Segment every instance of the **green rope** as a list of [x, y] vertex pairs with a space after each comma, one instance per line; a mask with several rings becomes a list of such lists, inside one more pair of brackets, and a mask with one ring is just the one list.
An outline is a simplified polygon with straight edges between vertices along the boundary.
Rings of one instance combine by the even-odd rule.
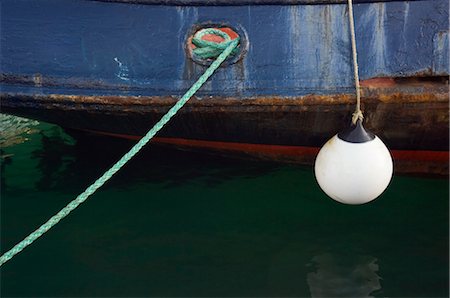
[[[194, 35], [192, 39], [192, 43], [197, 47], [192, 51], [195, 55], [202, 59], [207, 59], [214, 58], [218, 57], [232, 40], [228, 34], [220, 30], [212, 28], [207, 28], [198, 31]], [[225, 40], [220, 43], [218, 43], [211, 41], [204, 40], [203, 37], [211, 34], [222, 37]], [[233, 55], [237, 53], [238, 49], [234, 48], [231, 53]]]
[[[115, 164], [82, 193], [65, 207], [36, 230], [0, 257], [0, 266], [1, 266], [41, 236], [82, 203], [113, 176], [117, 172], [135, 155], [149, 142], [152, 138], [183, 106], [201, 87], [220, 65], [232, 52], [237, 46], [239, 42], [239, 38], [232, 41], [228, 40], [224, 41], [226, 46], [217, 58], [204, 73], [182, 97], [148, 132], [138, 143]], [[210, 34], [222, 34], [216, 30], [212, 30]]]

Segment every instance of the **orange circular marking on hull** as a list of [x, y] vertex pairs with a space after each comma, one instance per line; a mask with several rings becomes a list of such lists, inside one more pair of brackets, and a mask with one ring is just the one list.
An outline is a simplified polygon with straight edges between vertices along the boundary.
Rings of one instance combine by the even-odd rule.
[[[225, 40], [221, 37], [213, 34], [208, 34], [202, 37], [203, 40], [219, 43], [223, 42]], [[230, 36], [231, 40], [237, 39], [238, 35], [235, 31], [230, 28], [226, 27], [221, 27], [223, 28], [214, 28], [212, 29], [217, 29], [226, 33]], [[192, 42], [192, 37], [190, 37], [188, 41], [189, 47], [192, 50], [196, 48], [196, 47]]]

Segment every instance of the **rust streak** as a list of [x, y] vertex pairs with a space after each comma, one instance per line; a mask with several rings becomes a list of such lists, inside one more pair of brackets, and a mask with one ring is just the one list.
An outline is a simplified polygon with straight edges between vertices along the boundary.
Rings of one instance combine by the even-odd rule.
[[[310, 95], [294, 97], [275, 97], [271, 96], [259, 97], [236, 98], [232, 97], [211, 97], [198, 100], [195, 97], [186, 104], [193, 107], [204, 107], [213, 106], [218, 107], [241, 106], [315, 106], [324, 105], [328, 106], [339, 105], [353, 105], [355, 101], [354, 95], [344, 94], [336, 94], [334, 95]], [[68, 95], [54, 94], [47, 95], [37, 94], [33, 95], [8, 93], [2, 93], [0, 98], [18, 101], [24, 101], [43, 102], [65, 104], [93, 104], [108, 105], [131, 106], [169, 106], [174, 104], [179, 97], [171, 96], [105, 96]], [[404, 103], [444, 103], [449, 101], [449, 96], [447, 92], [430, 92], [417, 93], [393, 92], [377, 90], [376, 92], [367, 90], [363, 95], [363, 100], [364, 104], [381, 103], [397, 104]]]

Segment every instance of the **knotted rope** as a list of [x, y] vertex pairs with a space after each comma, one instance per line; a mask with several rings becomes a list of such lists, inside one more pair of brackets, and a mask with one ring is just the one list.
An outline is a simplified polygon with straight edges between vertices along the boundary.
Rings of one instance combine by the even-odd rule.
[[364, 117], [360, 107], [361, 107], [360, 85], [359, 80], [358, 65], [357, 58], [356, 39], [355, 35], [354, 22], [353, 9], [352, 0], [348, 0], [349, 19], [350, 27], [351, 40], [353, 60], [354, 74], [355, 85], [356, 91], [356, 106], [355, 111], [352, 116], [352, 123], [355, 124], [358, 120], [363, 121]]
[[[209, 59], [218, 57], [233, 41], [230, 36], [226, 33], [218, 29], [210, 28], [205, 28], [207, 29], [202, 29], [195, 33], [192, 39], [192, 43], [197, 47], [192, 52], [198, 57], [204, 59]], [[212, 35], [210, 34], [218, 36], [224, 39], [223, 41], [219, 43], [205, 40], [202, 38], [206, 35]], [[233, 55], [237, 53], [237, 48], [234, 48], [231, 53]]]
[[[182, 97], [147, 133], [137, 144], [116, 163], [82, 193], [65, 207], [36, 230], [0, 257], [0, 266], [12, 258], [54, 226], [87, 199], [91, 195], [104, 184], [116, 173], [134, 156], [150, 141], [153, 137], [184, 105], [199, 89], [207, 80], [227, 57], [232, 53], [239, 43], [239, 37], [234, 40], [226, 43], [227, 45], [221, 52], [216, 59], [186, 93]], [[220, 35], [219, 30], [212, 30], [207, 34], [215, 34]]]

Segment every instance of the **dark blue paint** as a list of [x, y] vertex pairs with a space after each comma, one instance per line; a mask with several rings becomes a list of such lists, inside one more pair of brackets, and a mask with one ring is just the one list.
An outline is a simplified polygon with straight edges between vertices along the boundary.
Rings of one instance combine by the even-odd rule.
[[[116, 94], [176, 95], [186, 90], [205, 68], [188, 59], [184, 48], [187, 35], [195, 24], [206, 22], [225, 22], [232, 26], [240, 26], [246, 31], [249, 41], [248, 53], [241, 62], [220, 70], [202, 90], [200, 94], [244, 96], [275, 95], [291, 96], [314, 93], [333, 93], [352, 92], [353, 79], [346, 5], [316, 5], [191, 7], [137, 5], [74, 0], [70, 1], [48, 0], [35, 1], [19, 0], [2, 0], [1, 19], [1, 73], [28, 75], [39, 73], [46, 77], [95, 80], [111, 86], [128, 85], [132, 91], [110, 91]], [[448, 52], [448, 29], [448, 0], [355, 4], [358, 53], [361, 79], [383, 76], [414, 76], [419, 73], [429, 75], [449, 75]], [[2, 89], [14, 92], [55, 93], [56, 89], [45, 90], [41, 87], [8, 86], [2, 85]], [[107, 93], [107, 91], [93, 89], [76, 91], [84, 94]], [[70, 93], [67, 89], [57, 92]]]

